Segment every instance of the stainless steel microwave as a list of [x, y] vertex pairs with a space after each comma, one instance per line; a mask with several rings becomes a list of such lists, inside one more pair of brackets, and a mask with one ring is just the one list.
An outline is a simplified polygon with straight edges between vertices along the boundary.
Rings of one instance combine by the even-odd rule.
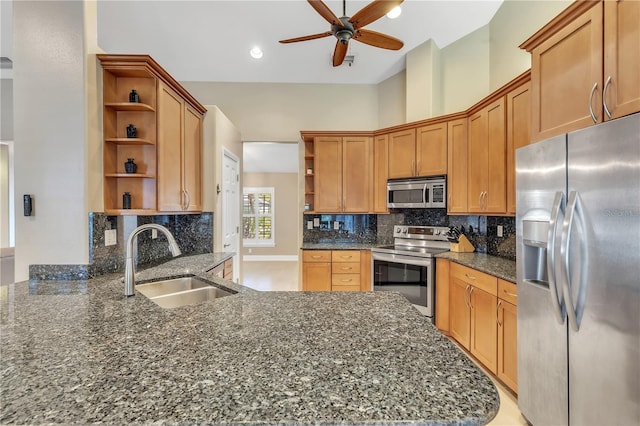
[[434, 177], [424, 177], [401, 179], [390, 179], [387, 183], [387, 208], [446, 208], [446, 176], [436, 176]]

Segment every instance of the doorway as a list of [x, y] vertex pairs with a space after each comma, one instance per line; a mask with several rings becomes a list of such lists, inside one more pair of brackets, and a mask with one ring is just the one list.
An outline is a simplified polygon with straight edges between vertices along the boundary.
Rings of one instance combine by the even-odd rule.
[[237, 253], [233, 258], [233, 281], [237, 282], [239, 278], [239, 222], [240, 214], [239, 207], [240, 203], [239, 194], [240, 190], [239, 169], [239, 158], [225, 149], [223, 152], [222, 170], [222, 191], [223, 195], [222, 202], [222, 237], [223, 251]]

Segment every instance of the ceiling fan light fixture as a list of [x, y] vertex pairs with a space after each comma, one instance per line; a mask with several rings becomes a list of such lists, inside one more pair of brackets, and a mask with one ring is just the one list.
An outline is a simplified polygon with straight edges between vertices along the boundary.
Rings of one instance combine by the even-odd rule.
[[262, 50], [257, 46], [255, 46], [250, 50], [250, 54], [254, 59], [258, 59], [262, 58], [263, 54]]
[[402, 10], [400, 6], [396, 6], [390, 11], [385, 15], [390, 19], [394, 19], [398, 17], [399, 17], [402, 12]]

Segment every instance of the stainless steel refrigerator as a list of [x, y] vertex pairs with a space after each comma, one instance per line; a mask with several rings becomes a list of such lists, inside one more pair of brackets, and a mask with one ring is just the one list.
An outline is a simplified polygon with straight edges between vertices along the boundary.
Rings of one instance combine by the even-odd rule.
[[543, 141], [518, 149], [516, 155], [517, 213], [516, 217], [518, 301], [518, 405], [525, 418], [534, 425], [640, 425], [640, 113]]

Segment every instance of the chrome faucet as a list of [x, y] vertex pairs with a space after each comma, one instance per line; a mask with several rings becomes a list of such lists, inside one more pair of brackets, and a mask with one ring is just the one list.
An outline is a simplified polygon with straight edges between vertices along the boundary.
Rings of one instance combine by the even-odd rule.
[[135, 274], [135, 267], [133, 259], [133, 242], [139, 233], [148, 229], [155, 229], [161, 231], [166, 237], [169, 244], [169, 248], [173, 257], [179, 256], [182, 253], [173, 236], [168, 229], [160, 225], [151, 223], [139, 226], [132, 231], [126, 243], [126, 251], [125, 274], [124, 280], [125, 284], [125, 296], [134, 296]]

